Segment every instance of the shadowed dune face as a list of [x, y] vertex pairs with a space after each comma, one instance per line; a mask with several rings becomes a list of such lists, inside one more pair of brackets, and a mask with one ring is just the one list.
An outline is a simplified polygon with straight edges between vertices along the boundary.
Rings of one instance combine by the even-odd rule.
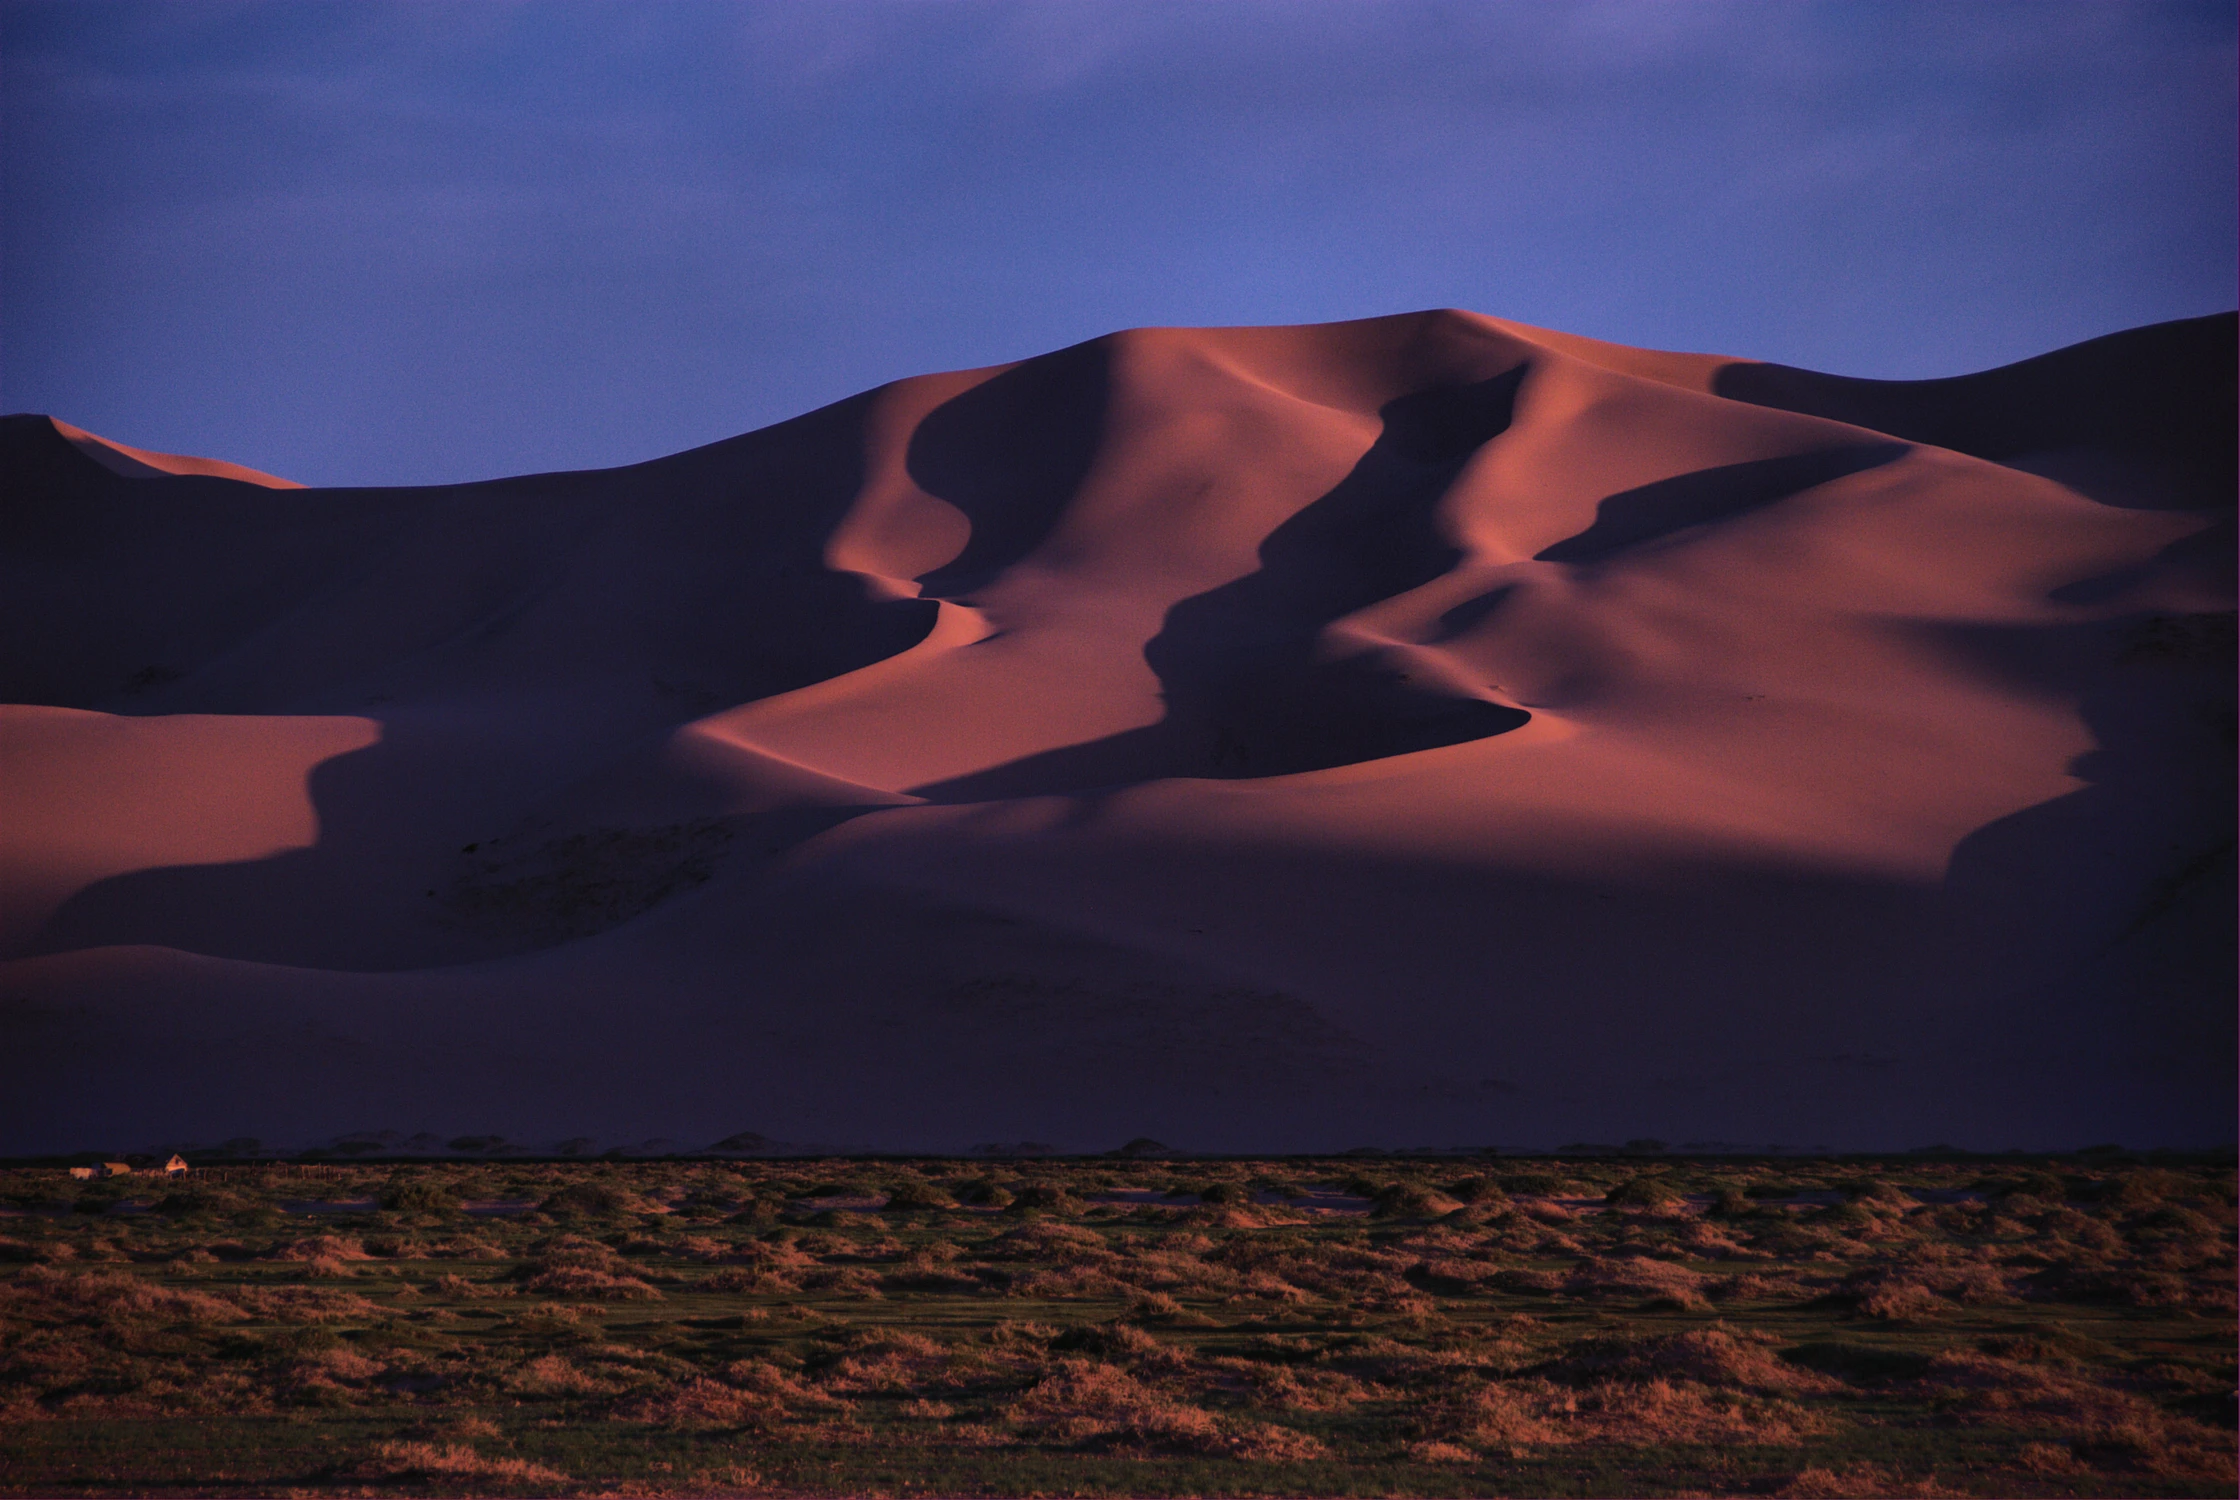
[[1585, 531], [1541, 550], [1534, 560], [1581, 566], [1606, 561], [1626, 551], [1694, 528], [1749, 514], [1819, 485], [1895, 460], [1907, 451], [1902, 444], [1871, 444], [1726, 465], [1681, 475], [1610, 496], [1599, 504], [1595, 523]]
[[1605, 345], [1464, 313], [1432, 313], [1312, 328], [1132, 331], [997, 369], [913, 378], [748, 436], [627, 469], [418, 490], [301, 490], [203, 459], [160, 464], [40, 417], [0, 421], [0, 629], [1, 814], [0, 1024], [16, 1044], [0, 1147], [75, 1146], [86, 1129], [314, 1137], [374, 1123], [568, 1137], [594, 1130], [937, 1148], [993, 1137], [1100, 1147], [1143, 1134], [1208, 1150], [1694, 1136], [1865, 1145], [2224, 1139], [2231, 1039], [2231, 319], [2141, 329], [1980, 376], [1893, 384]]
[[954, 507], [966, 521], [961, 548], [949, 559], [915, 577], [923, 597], [965, 600], [1039, 549], [1063, 517], [1095, 460], [1109, 399], [1108, 349], [1093, 342], [1009, 369], [937, 406], [916, 427], [908, 443], [907, 472], [920, 489]]
[[2188, 320], [2115, 334], [1985, 373], [1911, 383], [1865, 380], [1750, 362], [1733, 362], [1717, 370], [1711, 388], [1734, 399], [1833, 419], [2038, 472], [2052, 466], [2102, 502], [2229, 510], [2235, 490], [2235, 450], [2227, 435], [2237, 399], [2230, 317]]
[[1289, 774], [1383, 758], [1499, 734], [1524, 724], [1530, 716], [1512, 707], [1410, 685], [1408, 674], [1328, 638], [1329, 628], [1364, 608], [1427, 585], [1451, 571], [1464, 555], [1436, 526], [1436, 508], [1471, 455], [1508, 426], [1521, 367], [1476, 385], [1435, 387], [1385, 404], [1380, 435], [1342, 481], [1273, 529], [1259, 547], [1259, 567], [1244, 577], [1173, 604], [1142, 655], [1158, 679], [1166, 716], [1157, 724], [1088, 744], [1069, 746], [916, 790], [934, 801], [975, 801], [1077, 790], [1165, 776], [1233, 777]]

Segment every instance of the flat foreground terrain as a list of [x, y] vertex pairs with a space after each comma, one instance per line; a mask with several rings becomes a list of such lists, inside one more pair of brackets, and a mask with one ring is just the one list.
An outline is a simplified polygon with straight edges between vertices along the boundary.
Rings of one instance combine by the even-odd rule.
[[245, 1167], [78, 1183], [56, 1168], [1, 1172], [0, 1491], [10, 1494], [2227, 1495], [2234, 1491], [2234, 1181], [2229, 1165], [2135, 1161], [1355, 1159], [677, 1162]]

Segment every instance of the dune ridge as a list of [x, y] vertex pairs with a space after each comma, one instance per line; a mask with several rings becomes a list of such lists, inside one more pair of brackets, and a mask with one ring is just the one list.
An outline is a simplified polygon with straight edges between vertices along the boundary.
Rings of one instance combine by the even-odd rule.
[[302, 483], [222, 460], [160, 452], [122, 444], [73, 426], [59, 419], [50, 419], [55, 429], [79, 451], [113, 473], [130, 478], [155, 478], [197, 475], [229, 479], [275, 489], [303, 488]]
[[822, 1140], [933, 1150], [999, 1137], [1101, 1149], [1142, 1134], [1197, 1149], [1269, 1150], [1634, 1138], [1918, 1144], [2221, 1143], [2231, 1137], [2233, 318], [2155, 325], [1971, 376], [1889, 383], [1603, 343], [1452, 310], [1303, 328], [1135, 329], [1016, 364], [902, 380], [774, 427], [628, 468], [419, 489], [310, 490], [215, 462], [141, 453], [41, 416], [0, 418], [13, 499], [0, 529], [1, 700], [0, 1023], [12, 1041], [0, 1149], [49, 1149], [126, 1136], [315, 1138], [353, 1129]]

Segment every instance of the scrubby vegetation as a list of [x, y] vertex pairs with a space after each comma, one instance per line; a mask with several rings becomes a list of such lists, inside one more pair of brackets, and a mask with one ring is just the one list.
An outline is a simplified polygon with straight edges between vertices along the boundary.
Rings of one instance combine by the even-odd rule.
[[2067, 1161], [1998, 1169], [1946, 1159], [1892, 1161], [1195, 1161], [370, 1163], [80, 1184], [53, 1169], [0, 1172], [0, 1437], [0, 1492], [16, 1494], [1352, 1494], [2223, 1495], [2234, 1492], [2234, 1182], [2228, 1166]]

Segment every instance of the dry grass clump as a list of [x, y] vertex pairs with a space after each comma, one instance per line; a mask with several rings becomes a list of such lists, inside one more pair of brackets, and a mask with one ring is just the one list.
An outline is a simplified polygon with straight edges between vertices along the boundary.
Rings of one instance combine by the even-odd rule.
[[1604, 1203], [1612, 1208], [1669, 1209], [1684, 1203], [1684, 1195], [1659, 1175], [1643, 1174], [1631, 1177], [1611, 1188], [1604, 1196]]
[[900, 1330], [863, 1330], [851, 1338], [823, 1379], [826, 1391], [849, 1394], [865, 1393], [896, 1394], [936, 1387], [951, 1358], [949, 1347], [920, 1335]]
[[359, 1294], [330, 1289], [295, 1286], [273, 1287], [242, 1287], [229, 1294], [243, 1312], [264, 1320], [301, 1325], [319, 1325], [358, 1322], [386, 1317], [384, 1308]]
[[1909, 1480], [1890, 1468], [1870, 1462], [1849, 1464], [1839, 1471], [1821, 1467], [1808, 1468], [1798, 1474], [1777, 1493], [1784, 1500], [1879, 1500], [1883, 1497], [1920, 1497], [1924, 1500], [1965, 1495], [1969, 1491], [1949, 1489], [1939, 1484], [1933, 1474], [1918, 1480]]
[[633, 1275], [585, 1266], [560, 1265], [542, 1268], [524, 1279], [525, 1289], [544, 1294], [626, 1300], [660, 1300], [663, 1294], [641, 1278]]
[[1481, 1452], [1522, 1456], [1539, 1447], [1587, 1443], [1628, 1446], [1697, 1443], [1789, 1444], [1828, 1427], [1828, 1419], [1789, 1400], [1709, 1388], [1680, 1378], [1610, 1379], [1579, 1386], [1535, 1376], [1467, 1386], [1428, 1405], [1422, 1429], [1429, 1440], [1461, 1442]]
[[1379, 1387], [1343, 1371], [1327, 1368], [1282, 1365], [1271, 1366], [1243, 1360], [1220, 1361], [1216, 1367], [1223, 1373], [1242, 1378], [1254, 1406], [1289, 1413], [1322, 1413], [1343, 1411], [1382, 1393]]
[[1713, 1302], [1721, 1304], [1776, 1300], [1802, 1300], [1812, 1293], [1792, 1274], [1753, 1271], [1714, 1279], [1705, 1288], [1706, 1294]]
[[783, 1295], [801, 1290], [804, 1276], [820, 1268], [818, 1257], [806, 1251], [798, 1240], [760, 1240], [733, 1244], [725, 1258], [737, 1262], [697, 1283], [699, 1291], [759, 1295]]
[[50, 1264], [75, 1258], [75, 1248], [67, 1243], [50, 1240], [29, 1241], [0, 1237], [0, 1263], [28, 1264], [35, 1263]]
[[1208, 1325], [1216, 1321], [1207, 1315], [1193, 1310], [1171, 1295], [1160, 1292], [1150, 1292], [1134, 1299], [1122, 1314], [1123, 1321], [1151, 1326], [1173, 1327], [1177, 1328]]
[[1723, 1327], [1709, 1327], [1649, 1338], [1610, 1337], [1585, 1341], [1571, 1347], [1557, 1360], [1541, 1367], [1539, 1372], [1575, 1383], [1615, 1380], [1677, 1379], [1717, 1388], [1780, 1395], [1824, 1394], [1844, 1389], [1841, 1381], [1779, 1359], [1773, 1351], [1776, 1343], [1771, 1335], [1752, 1333], [1739, 1335]]
[[332, 1235], [320, 1235], [287, 1242], [275, 1247], [267, 1258], [277, 1261], [300, 1264], [306, 1276], [315, 1279], [332, 1279], [356, 1274], [352, 1263], [373, 1258], [357, 1238]]
[[422, 1442], [387, 1442], [377, 1445], [373, 1454], [352, 1465], [356, 1477], [377, 1480], [417, 1480], [448, 1484], [473, 1480], [477, 1489], [489, 1484], [512, 1487], [568, 1482], [568, 1475], [556, 1469], [517, 1458], [485, 1457], [466, 1444], [437, 1444]]
[[536, 1257], [519, 1264], [514, 1274], [526, 1290], [551, 1295], [614, 1300], [660, 1300], [663, 1294], [637, 1274], [640, 1268], [596, 1242], [568, 1235], [544, 1247]]
[[[2101, 1163], [2087, 1176], [1998, 1163], [1997, 1195], [1944, 1204], [1983, 1167], [1784, 1163], [1778, 1184], [1759, 1168], [1669, 1160], [1460, 1176], [1454, 1163], [1303, 1164], [959, 1163], [524, 1166], [382, 1170], [328, 1194], [429, 1181], [449, 1194], [545, 1201], [584, 1185], [622, 1194], [576, 1217], [485, 1215], [407, 1230], [391, 1210], [329, 1211], [307, 1225], [255, 1204], [253, 1226], [210, 1215], [26, 1213], [0, 1248], [0, 1469], [33, 1493], [86, 1489], [53, 1455], [94, 1451], [68, 1424], [193, 1422], [238, 1445], [252, 1416], [310, 1438], [384, 1423], [397, 1445], [315, 1484], [450, 1493], [522, 1490], [867, 1492], [892, 1485], [898, 1455], [939, 1451], [960, 1492], [1108, 1492], [1175, 1482], [1215, 1490], [1222, 1465], [1293, 1463], [1286, 1489], [1342, 1491], [1379, 1463], [1458, 1467], [1518, 1454], [1608, 1487], [1729, 1493], [1741, 1445], [1760, 1492], [1936, 1495], [1935, 1472], [2014, 1493], [2227, 1493], [2232, 1486], [2230, 1345], [2212, 1312], [2232, 1295], [2233, 1213], [2215, 1178]], [[524, 1477], [490, 1412], [505, 1426], [552, 1428], [571, 1479]], [[1098, 1205], [1100, 1191], [1176, 1184], [1204, 1200], [1191, 1210]], [[205, 1487], [278, 1489], [301, 1483], [302, 1447], [262, 1467]], [[121, 1489], [174, 1483], [177, 1475], [102, 1438]], [[912, 1182], [934, 1200], [997, 1187], [1032, 1211], [909, 1206]], [[1334, 1213], [1319, 1192], [1264, 1210], [1254, 1196], [1341, 1178], [1358, 1193]], [[711, 1457], [747, 1446], [757, 1475], [733, 1481]], [[834, 1213], [828, 1186], [893, 1209]], [[1526, 1189], [1621, 1201], [1570, 1210]], [[1627, 1184], [1716, 1197], [1711, 1211]], [[1860, 1446], [1882, 1428], [1904, 1447]]]
[[650, 1206], [637, 1194], [610, 1182], [586, 1181], [561, 1188], [539, 1202], [534, 1212], [538, 1216], [561, 1220], [616, 1220], [646, 1211]]
[[1479, 1453], [1521, 1456], [1541, 1447], [1587, 1442], [1631, 1446], [1683, 1443], [1790, 1444], [1827, 1429], [1830, 1417], [1798, 1403], [1844, 1390], [1843, 1383], [1776, 1358], [1770, 1337], [1710, 1327], [1645, 1338], [1614, 1336], [1582, 1341], [1508, 1379], [1468, 1379], [1428, 1402], [1420, 1432], [1427, 1441], [1462, 1444]]
[[1613, 1382], [1597, 1384], [1550, 1401], [1548, 1410], [1580, 1437], [1600, 1442], [1636, 1445], [1675, 1443], [1743, 1443], [1761, 1445], [1790, 1444], [1829, 1427], [1829, 1418], [1788, 1401], [1711, 1390], [1691, 1382], [1653, 1378], [1644, 1382]]
[[1513, 1198], [1550, 1198], [1576, 1195], [1574, 1178], [1566, 1171], [1518, 1171], [1501, 1173], [1493, 1179], [1500, 1189]]
[[1447, 1184], [1443, 1190], [1447, 1196], [1468, 1207], [1489, 1210], [1503, 1209], [1510, 1206], [1510, 1196], [1495, 1178], [1479, 1175], [1472, 1175]]
[[936, 1241], [910, 1249], [881, 1280], [882, 1287], [892, 1292], [971, 1292], [982, 1285], [977, 1278], [959, 1269], [957, 1265], [963, 1253], [957, 1245], [944, 1241]]
[[891, 1213], [924, 1213], [941, 1212], [954, 1209], [957, 1205], [954, 1197], [938, 1185], [918, 1179], [911, 1179], [898, 1184], [888, 1194], [882, 1209]]
[[1571, 1394], [1546, 1381], [1470, 1383], [1425, 1405], [1419, 1420], [1425, 1443], [1473, 1458], [1482, 1453], [1522, 1456], [1537, 1447], [1568, 1444], [1575, 1436], [1560, 1420], [1572, 1403]]
[[801, 1277], [801, 1285], [804, 1291], [849, 1297], [860, 1300], [878, 1300], [883, 1298], [880, 1275], [866, 1268], [855, 1266], [828, 1267], [812, 1270]]
[[1401, 1182], [1384, 1185], [1372, 1194], [1371, 1218], [1377, 1219], [1425, 1220], [1439, 1218], [1463, 1206], [1457, 1200], [1421, 1183]]
[[349, 1403], [360, 1391], [389, 1372], [387, 1363], [344, 1344], [306, 1351], [284, 1361], [270, 1372], [270, 1383], [275, 1392], [295, 1405], [337, 1405]]
[[532, 1358], [505, 1375], [500, 1385], [507, 1393], [520, 1399], [541, 1400], [613, 1394], [628, 1387], [627, 1379], [618, 1379], [614, 1371], [586, 1367], [563, 1354], [553, 1353]]
[[1847, 1293], [1831, 1294], [1830, 1301], [1848, 1304], [1857, 1316], [1901, 1324], [1924, 1322], [1955, 1310], [1953, 1305], [1918, 1278], [1902, 1275], [1877, 1275], [1857, 1285]]
[[1560, 1285], [1567, 1294], [1588, 1298], [1639, 1297], [1681, 1310], [1702, 1310], [1709, 1306], [1706, 1293], [1714, 1278], [1671, 1262], [1643, 1257], [1612, 1258], [1591, 1257], [1583, 1261]]
[[1087, 1359], [1069, 1358], [1005, 1409], [1006, 1421], [1024, 1437], [1061, 1445], [1203, 1453], [1223, 1452], [1230, 1444], [1214, 1414], [1146, 1386], [1120, 1367]]
[[480, 1281], [473, 1281], [454, 1273], [447, 1272], [431, 1281], [427, 1288], [428, 1294], [450, 1299], [473, 1299], [502, 1297], [512, 1295], [512, 1289]]
[[2026, 1364], [1971, 1350], [1947, 1349], [1932, 1357], [1917, 1385], [1956, 1420], [1990, 1426], [2057, 1426], [2071, 1434], [2071, 1453], [2100, 1467], [2126, 1468], [2180, 1477], [2229, 1470], [2233, 1458], [2230, 1438], [2204, 1425], [2168, 1414], [2147, 1398], [2061, 1369]]
[[703, 1428], [774, 1427], [784, 1422], [791, 1412], [783, 1401], [768, 1394], [703, 1377], [691, 1379], [681, 1385], [649, 1391], [628, 1398], [609, 1408], [609, 1415], [617, 1420], [679, 1428]]
[[124, 1272], [55, 1272], [42, 1265], [32, 1267], [0, 1291], [0, 1311], [12, 1316], [36, 1316], [39, 1312], [67, 1310], [93, 1313], [111, 1320], [151, 1318], [226, 1321], [240, 1314], [236, 1303], [199, 1292], [157, 1284]]

